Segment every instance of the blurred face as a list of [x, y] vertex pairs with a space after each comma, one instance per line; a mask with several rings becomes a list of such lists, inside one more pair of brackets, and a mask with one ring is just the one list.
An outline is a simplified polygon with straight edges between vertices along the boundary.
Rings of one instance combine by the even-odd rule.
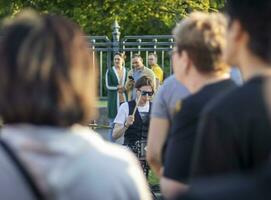
[[114, 57], [114, 66], [118, 67], [122, 66], [123, 63], [123, 59], [120, 57], [122, 56], [116, 55]]
[[172, 58], [173, 68], [176, 79], [180, 81], [180, 82], [184, 82], [186, 78], [187, 78], [185, 73], [187, 65], [187, 61], [186, 54], [185, 55], [183, 50], [182, 53], [178, 53], [176, 47], [173, 50], [172, 54]]
[[134, 69], [138, 69], [144, 66], [143, 65], [141, 58], [137, 57], [136, 57], [132, 59], [132, 64]]
[[148, 61], [149, 65], [153, 65], [157, 63], [157, 60], [155, 56], [154, 55], [150, 55], [148, 58]]
[[230, 65], [238, 65], [238, 44], [237, 39], [238, 41], [238, 35], [239, 29], [237, 26], [236, 21], [232, 21], [234, 22], [230, 22], [228, 25], [226, 36], [226, 45], [223, 53], [223, 57], [226, 63], [227, 63]]
[[141, 93], [141, 97], [139, 102], [141, 105], [145, 105], [151, 98], [153, 94], [153, 91], [151, 86], [143, 86], [137, 90], [137, 97], [138, 99]]

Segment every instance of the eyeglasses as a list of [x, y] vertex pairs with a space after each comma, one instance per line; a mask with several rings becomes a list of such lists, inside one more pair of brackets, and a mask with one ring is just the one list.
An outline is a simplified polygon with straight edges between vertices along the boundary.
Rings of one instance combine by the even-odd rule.
[[145, 91], [141, 91], [141, 95], [144, 96], [150, 96], [150, 98], [153, 94], [153, 92]]

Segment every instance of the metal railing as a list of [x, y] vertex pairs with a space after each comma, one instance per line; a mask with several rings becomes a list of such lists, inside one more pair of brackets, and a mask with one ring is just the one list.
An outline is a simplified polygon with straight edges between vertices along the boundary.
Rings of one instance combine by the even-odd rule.
[[131, 61], [134, 53], [136, 53], [141, 55], [144, 61], [145, 66], [148, 67], [148, 56], [150, 52], [157, 54], [158, 59], [158, 63], [166, 73], [168, 75], [172, 73], [172, 65], [169, 53], [172, 50], [174, 43], [172, 35], [145, 35], [129, 36], [125, 36], [120, 40], [120, 27], [116, 20], [112, 27], [112, 41], [106, 36], [86, 36], [87, 40], [92, 44], [93, 54], [95, 51], [98, 62], [100, 78], [99, 79], [99, 94], [100, 98], [106, 98], [107, 96], [105, 85], [105, 73], [108, 68], [112, 67], [113, 63], [113, 57], [116, 52], [124, 52], [126, 56], [125, 65], [126, 68], [131, 69], [132, 65]]

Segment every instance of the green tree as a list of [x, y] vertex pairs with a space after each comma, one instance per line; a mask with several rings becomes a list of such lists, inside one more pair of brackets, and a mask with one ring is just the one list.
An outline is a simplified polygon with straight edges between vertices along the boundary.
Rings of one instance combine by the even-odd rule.
[[176, 23], [178, 21], [191, 12], [197, 10], [209, 12], [217, 11], [223, 8], [226, 0], [90, 0], [53, 0], [15, 0], [11, 1], [7, 0], [0, 0], [0, 18], [10, 15], [14, 15], [24, 8], [32, 8], [40, 12], [50, 13], [67, 16], [79, 24], [87, 34], [94, 35], [106, 35], [111, 36], [111, 25], [116, 18], [121, 26], [121, 34], [127, 35], [170, 34], [172, 28]]

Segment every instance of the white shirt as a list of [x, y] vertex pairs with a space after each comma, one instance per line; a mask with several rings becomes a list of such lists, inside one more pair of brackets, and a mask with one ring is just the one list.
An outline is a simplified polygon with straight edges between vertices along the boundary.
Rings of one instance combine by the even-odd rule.
[[[116, 117], [114, 121], [114, 123], [122, 124], [124, 127], [124, 124], [126, 121], [128, 117], [129, 113], [129, 107], [128, 102], [123, 103], [121, 106], [120, 106]], [[139, 112], [139, 113], [144, 112], [149, 112], [149, 110], [150, 104], [148, 100], [147, 103], [143, 106], [138, 106], [138, 108], [137, 108]]]

